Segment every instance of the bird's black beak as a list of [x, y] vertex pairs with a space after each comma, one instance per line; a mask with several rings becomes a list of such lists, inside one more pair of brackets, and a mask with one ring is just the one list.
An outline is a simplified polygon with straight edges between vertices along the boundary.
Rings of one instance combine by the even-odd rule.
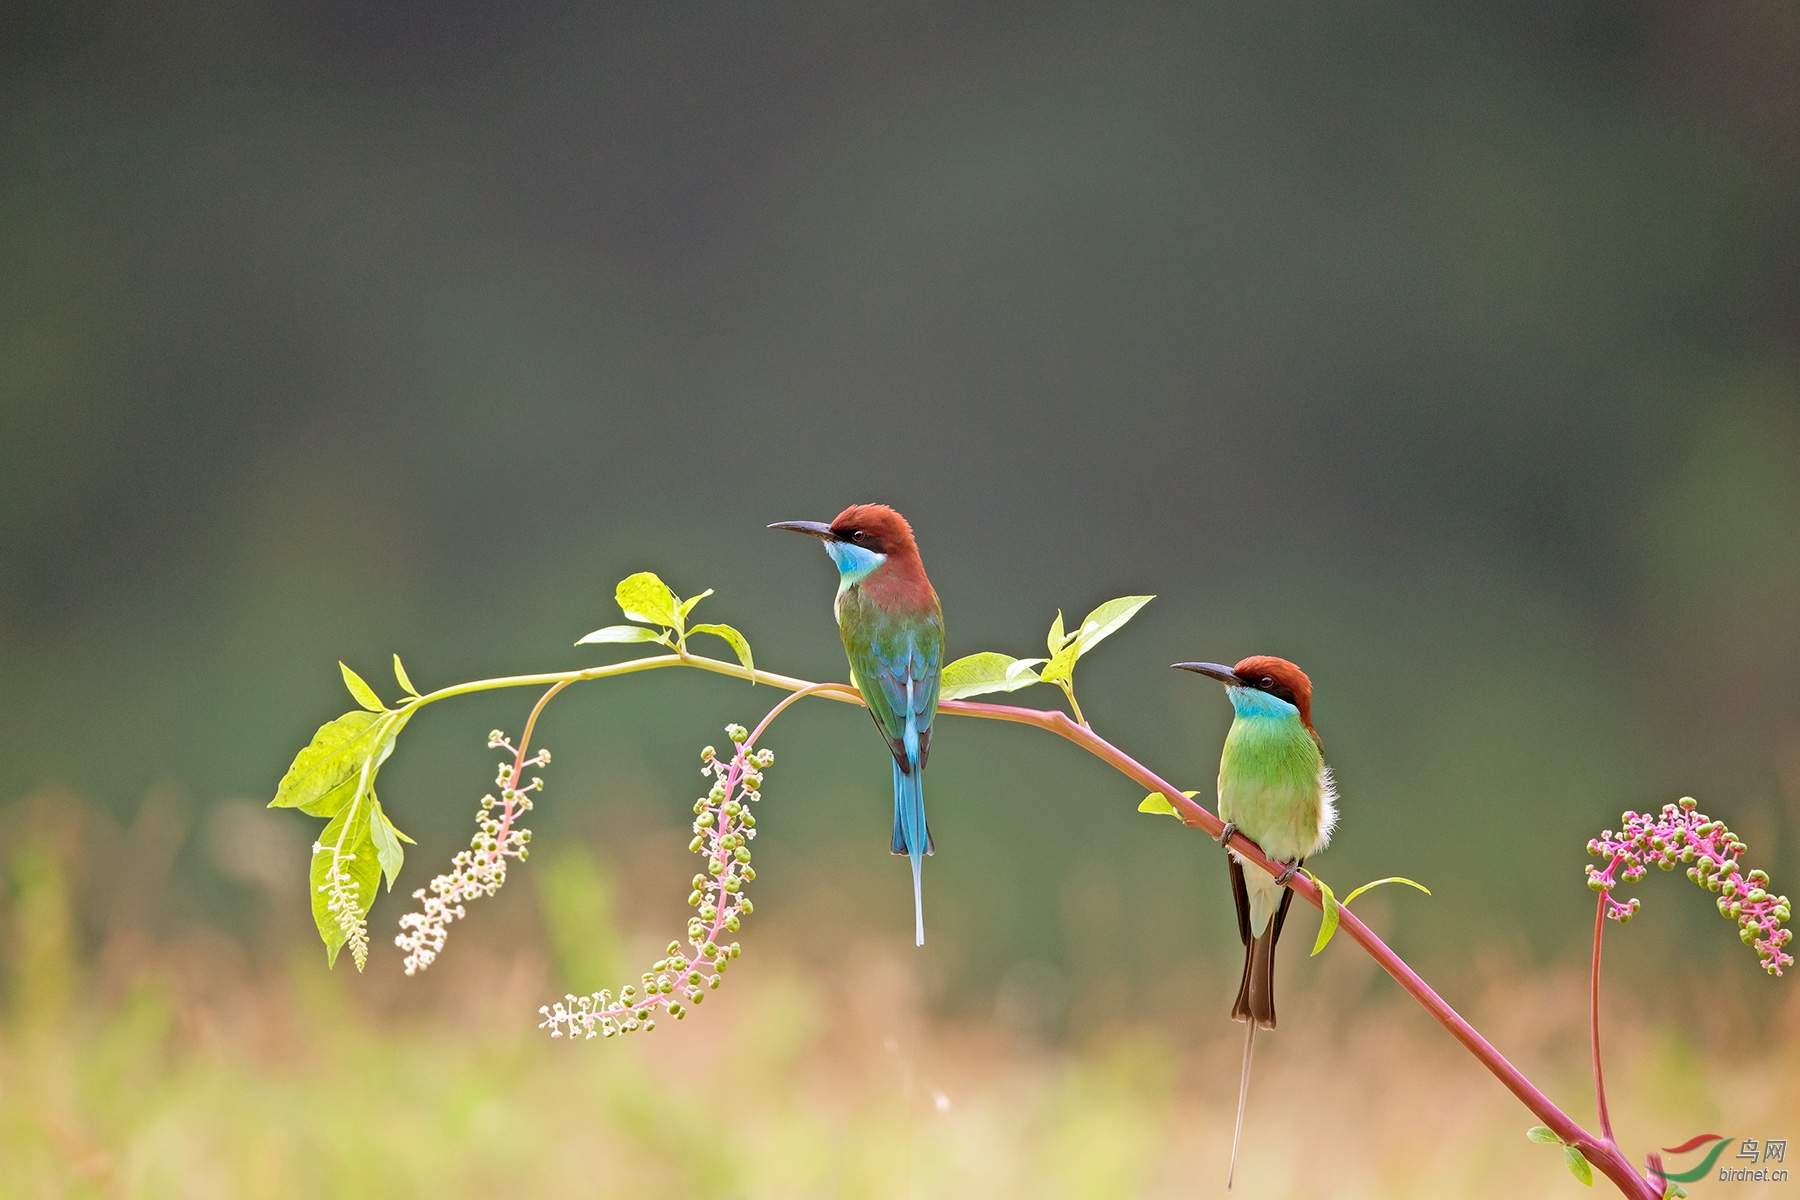
[[1174, 668], [1190, 671], [1211, 677], [1228, 686], [1242, 686], [1243, 682], [1232, 668], [1221, 664], [1201, 662], [1173, 663]]
[[770, 524], [767, 528], [788, 530], [803, 533], [824, 540], [834, 540], [835, 536], [827, 523], [812, 521], [787, 521]]

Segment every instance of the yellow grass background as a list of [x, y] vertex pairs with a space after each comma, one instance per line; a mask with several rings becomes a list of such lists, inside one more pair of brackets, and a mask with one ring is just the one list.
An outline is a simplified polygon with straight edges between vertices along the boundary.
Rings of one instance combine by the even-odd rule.
[[[365, 976], [327, 971], [298, 911], [275, 909], [247, 942], [202, 925], [154, 934], [168, 841], [153, 797], [132, 827], [118, 828], [54, 793], [12, 809], [5, 968], [9, 986], [0, 1054], [0, 1197], [1188, 1197], [1223, 1193], [1241, 1041], [1223, 1013], [1227, 980], [1173, 967], [1162, 996], [1116, 995], [1108, 1008], [1076, 995], [1067, 1036], [1048, 1037], [1007, 1010], [941, 1015], [909, 947], [876, 941], [818, 942], [799, 918], [753, 923], [727, 985], [687, 1019], [622, 1041], [554, 1042], [535, 1028], [535, 1008], [557, 992], [556, 912], [580, 908], [576, 851], [472, 912], [429, 977], [406, 981], [380, 949]], [[1239, 1196], [1425, 1197], [1581, 1194], [1552, 1148], [1525, 1141], [1532, 1118], [1424, 1013], [1381, 980], [1346, 940], [1299, 970], [1311, 919], [1289, 951], [1282, 1029], [1260, 1041]], [[1606, 1031], [1615, 1124], [1635, 1153], [1703, 1131], [1758, 1138], [1791, 1135], [1800, 1106], [1800, 995], [1788, 988], [1772, 1022], [1754, 1020], [1748, 972], [1724, 980], [1673, 979], [1653, 1013], [1625, 987], [1609, 994]], [[1479, 1028], [1579, 1119], [1590, 1120], [1583, 968], [1526, 969], [1501, 951], [1476, 949], [1456, 981]], [[595, 927], [587, 944], [649, 959], [658, 931]]]

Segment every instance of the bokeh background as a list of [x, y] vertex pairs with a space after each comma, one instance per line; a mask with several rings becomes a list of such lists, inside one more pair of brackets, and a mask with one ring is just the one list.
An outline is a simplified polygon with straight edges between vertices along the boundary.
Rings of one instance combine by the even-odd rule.
[[[541, 729], [555, 756], [528, 866], [471, 913], [428, 978], [402, 979], [393, 922], [466, 837], [494, 766], [485, 731], [522, 723], [524, 692], [445, 703], [410, 727], [382, 777], [385, 806], [421, 843], [373, 914], [369, 972], [327, 971], [307, 915], [303, 867], [316, 821], [262, 809], [293, 752], [346, 702], [339, 658], [391, 693], [391, 651], [423, 686], [601, 660], [572, 640], [617, 618], [612, 583], [647, 568], [745, 632], [770, 669], [843, 678], [818, 547], [762, 527], [879, 498], [910, 515], [947, 613], [951, 652], [1035, 653], [1049, 620], [1131, 592], [1159, 598], [1079, 668], [1082, 705], [1101, 730], [1184, 785], [1208, 789], [1229, 711], [1217, 689], [1166, 664], [1278, 652], [1309, 669], [1345, 816], [1320, 872], [1342, 886], [1401, 872], [1434, 892], [1370, 895], [1363, 914], [1576, 1115], [1586, 1118], [1584, 842], [1621, 812], [1695, 794], [1789, 890], [1800, 869], [1800, 21], [1784, 3], [908, 5], [32, 4], [0, 14], [0, 865], [7, 1007], [0, 1045], [0, 1195], [1073, 1196], [1201, 1195], [1222, 1186], [1240, 1043], [1226, 1012], [1240, 955], [1219, 853], [1072, 748], [1022, 729], [947, 721], [932, 755], [927, 947], [913, 951], [906, 871], [886, 854], [888, 765], [863, 715], [818, 702], [777, 726], [743, 965], [698, 1018], [633, 1045], [551, 1043], [532, 1027], [544, 1000], [632, 979], [681, 927], [696, 750], [776, 699], [726, 679], [660, 674], [587, 685], [556, 702]], [[1346, 943], [1308, 960], [1314, 917], [1301, 914], [1283, 964], [1283, 1030], [1263, 1043], [1239, 1189], [1248, 1195], [1569, 1194], [1556, 1156], [1519, 1136], [1531, 1119]], [[1800, 1135], [1800, 1007], [1792, 979], [1769, 980], [1701, 895], [1678, 877], [1644, 881], [1645, 914], [1607, 943], [1615, 1117], [1634, 1153], [1707, 1130], [1761, 1138]]]

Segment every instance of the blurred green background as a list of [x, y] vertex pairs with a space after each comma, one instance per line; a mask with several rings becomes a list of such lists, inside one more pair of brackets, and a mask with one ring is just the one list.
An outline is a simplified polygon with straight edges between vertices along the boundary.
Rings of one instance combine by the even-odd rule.
[[[1435, 894], [1370, 897], [1369, 918], [1461, 1005], [1579, 962], [1591, 915], [1583, 842], [1626, 809], [1695, 794], [1790, 891], [1800, 858], [1800, 17], [1782, 3], [705, 6], [219, 5], [10, 5], [0, 24], [0, 797], [5, 812], [12, 1101], [104, 1065], [30, 1066], [32, 1049], [93, 1021], [144, 1053], [197, 1054], [193, 1020], [131, 1025], [142, 1005], [190, 1014], [210, 962], [314, 1035], [347, 1021], [384, 1052], [473, 1024], [508, 1050], [471, 1074], [501, 1098], [549, 1094], [518, 1064], [540, 999], [631, 978], [679, 926], [696, 749], [776, 699], [725, 679], [657, 675], [587, 685], [557, 702], [541, 729], [555, 756], [526, 881], [456, 930], [439, 979], [399, 982], [392, 923], [461, 843], [493, 772], [485, 731], [522, 724], [524, 693], [446, 703], [410, 727], [382, 778], [384, 805], [418, 840], [399, 890], [376, 903], [369, 975], [328, 977], [303, 910], [310, 818], [260, 812], [295, 749], [346, 705], [336, 659], [381, 682], [396, 650], [421, 686], [604, 659], [569, 643], [615, 616], [612, 583], [647, 568], [747, 633], [765, 667], [842, 679], [825, 557], [763, 525], [883, 499], [911, 517], [947, 615], [951, 652], [1035, 653], [1051, 616], [1138, 591], [1160, 598], [1080, 667], [1082, 706], [1101, 731], [1185, 786], [1209, 789], [1229, 711], [1216, 686], [1165, 669], [1171, 660], [1281, 653], [1308, 668], [1345, 815], [1321, 874], [1345, 884], [1403, 872]], [[1199, 837], [1133, 811], [1141, 792], [1030, 730], [949, 721], [933, 746], [927, 948], [912, 953], [906, 871], [886, 855], [888, 766], [863, 715], [819, 702], [782, 719], [761, 827], [757, 916], [746, 932], [746, 1012], [845, 973], [855, 953], [906, 980], [922, 1039], [956, 1027], [1079, 1074], [1229, 1043], [1236, 940], [1222, 865]], [[1609, 944], [1609, 968], [1665, 1050], [1713, 1003], [1675, 977], [1730, 987], [1742, 1062], [1790, 1051], [1800, 1015], [1680, 879], [1645, 881], [1646, 914]], [[155, 1099], [126, 1088], [93, 1135], [119, 1193]], [[1381, 1012], [1392, 987], [1293, 948], [1285, 980]], [[687, 1177], [702, 1194], [862, 1194], [854, 1170], [800, 1183]], [[60, 1188], [82, 1153], [18, 1117]], [[294, 1194], [279, 1155], [220, 1194]], [[320, 1176], [344, 1194], [404, 1194], [422, 1175], [383, 1178]], [[843, 1143], [798, 1145], [783, 1161], [849, 1163]], [[534, 981], [485, 1018], [468, 1006], [509, 979]], [[1203, 1099], [1230, 1105], [1230, 1054]], [[262, 1163], [254, 1120], [232, 1150]], [[1141, 1194], [1101, 1169], [1094, 1194]]]

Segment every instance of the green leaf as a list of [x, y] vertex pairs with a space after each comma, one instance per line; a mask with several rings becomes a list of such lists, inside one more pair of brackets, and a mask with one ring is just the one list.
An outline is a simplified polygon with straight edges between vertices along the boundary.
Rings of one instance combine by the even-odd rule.
[[[1180, 814], [1170, 801], [1160, 792], [1152, 792], [1138, 805], [1138, 811], [1146, 813], [1170, 815], [1180, 819]], [[1184, 795], [1191, 799], [1198, 795], [1197, 791], [1184, 791]]]
[[625, 616], [632, 621], [674, 629], [678, 623], [675, 594], [655, 573], [641, 572], [630, 576], [619, 583], [616, 590], [616, 599]]
[[1338, 928], [1340, 921], [1340, 906], [1331, 888], [1322, 880], [1308, 872], [1308, 876], [1320, 890], [1322, 901], [1322, 919], [1320, 929], [1311, 954], [1316, 956], [1328, 945]]
[[1031, 669], [1031, 663], [1044, 660], [1019, 660], [997, 652], [983, 652], [959, 659], [945, 667], [941, 676], [939, 695], [941, 700], [958, 699], [990, 693], [1015, 691], [1039, 682], [1038, 676]]
[[680, 603], [677, 610], [678, 616], [684, 620], [691, 612], [694, 607], [703, 599], [714, 594], [714, 590], [709, 588], [701, 593]]
[[360, 676], [340, 661], [340, 667], [347, 687], [353, 697], [363, 708], [375, 713], [385, 712], [385, 706], [373, 690]]
[[1153, 595], [1123, 597], [1106, 602], [1088, 614], [1076, 636], [1077, 657], [1089, 651], [1096, 645], [1129, 622], [1142, 607], [1152, 600]]
[[1593, 1180], [1591, 1166], [1579, 1149], [1571, 1145], [1564, 1145], [1564, 1160], [1567, 1167], [1576, 1180], [1585, 1186], [1591, 1187]]
[[1429, 889], [1409, 879], [1401, 877], [1389, 877], [1359, 886], [1340, 901], [1335, 896], [1330, 886], [1307, 870], [1306, 875], [1320, 888], [1322, 899], [1322, 922], [1312, 954], [1317, 955], [1326, 947], [1339, 927], [1342, 909], [1347, 907], [1356, 898], [1365, 892], [1387, 883], [1403, 883], [1429, 894]]
[[309, 743], [298, 752], [280, 783], [275, 797], [268, 807], [297, 807], [315, 816], [334, 817], [342, 802], [330, 806], [328, 811], [319, 810], [319, 802], [359, 773], [368, 748], [374, 744], [369, 735], [381, 718], [366, 711], [356, 709], [322, 725]]
[[377, 859], [386, 880], [387, 890], [391, 890], [404, 862], [404, 849], [402, 842], [417, 844], [397, 828], [386, 815], [378, 801], [372, 801], [371, 839], [377, 854]]
[[1390, 883], [1398, 883], [1410, 886], [1430, 896], [1430, 890], [1420, 883], [1404, 877], [1387, 877], [1367, 883], [1356, 888], [1343, 899], [1342, 904], [1348, 906], [1355, 898], [1372, 889]]
[[1546, 1126], [1539, 1125], [1529, 1128], [1525, 1136], [1531, 1141], [1539, 1143], [1555, 1143], [1560, 1144], [1562, 1139]]
[[1040, 658], [1015, 660], [1005, 668], [1005, 676], [1008, 682], [1020, 688], [1040, 681], [1033, 668], [1047, 660]]
[[370, 713], [358, 709], [320, 726], [311, 742], [298, 753], [278, 786], [278, 792], [268, 807], [294, 807], [315, 817], [333, 818], [356, 795], [365, 762], [373, 762], [369, 775], [371, 786], [374, 774], [392, 752], [393, 744], [410, 715]]
[[357, 919], [365, 916], [374, 899], [381, 872], [376, 850], [371, 843], [371, 803], [357, 803], [348, 806], [333, 819], [315, 844], [309, 875], [315, 923], [327, 950], [328, 962], [333, 965], [348, 936], [342, 922], [329, 910], [329, 878], [335, 861], [348, 871]]
[[407, 695], [415, 697], [421, 695], [411, 682], [398, 654], [394, 653], [393, 659], [395, 676], [399, 685]]
[[694, 634], [705, 633], [720, 637], [731, 645], [741, 663], [751, 674], [751, 681], [754, 685], [754, 664], [750, 646], [746, 638], [738, 631], [729, 625], [701, 623], [693, 626], [689, 633]]
[[1062, 650], [1069, 637], [1064, 632], [1064, 620], [1060, 608], [1049, 631], [1047, 641], [1047, 648], [1052, 657]]
[[667, 644], [667, 636], [665, 632], [639, 625], [613, 625], [593, 631], [579, 639], [574, 645], [609, 643], [660, 642]]
[[1055, 683], [1066, 683], [1071, 680], [1073, 667], [1080, 653], [1079, 638], [1071, 635], [1042, 669], [1039, 676], [1044, 682]]

